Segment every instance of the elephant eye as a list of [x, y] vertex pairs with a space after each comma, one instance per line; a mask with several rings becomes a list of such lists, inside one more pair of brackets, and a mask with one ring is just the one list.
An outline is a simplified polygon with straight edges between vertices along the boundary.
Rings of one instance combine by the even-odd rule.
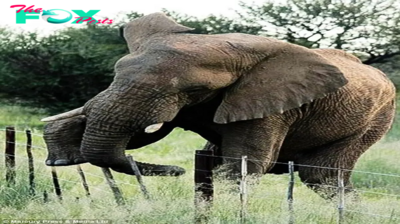
[[205, 91], [209, 91], [209, 89], [204, 86], [193, 86], [185, 88], [185, 90], [184, 91], [188, 93], [195, 93]]

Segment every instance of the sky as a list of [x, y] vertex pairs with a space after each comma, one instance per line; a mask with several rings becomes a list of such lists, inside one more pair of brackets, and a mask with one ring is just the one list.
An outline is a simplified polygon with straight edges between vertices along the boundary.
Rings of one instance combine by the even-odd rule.
[[[240, 9], [239, 4], [240, 0], [107, 0], [67, 0], [61, 1], [51, 0], [1, 0], [0, 5], [1, 9], [0, 20], [0, 27], [6, 26], [14, 28], [18, 28], [29, 31], [37, 30], [43, 34], [48, 34], [54, 32], [54, 30], [61, 29], [67, 26], [80, 26], [69, 24], [50, 24], [41, 19], [31, 20], [27, 20], [26, 24], [16, 24], [16, 8], [10, 8], [11, 5], [26, 5], [27, 7], [34, 5], [33, 9], [42, 8], [46, 10], [51, 9], [63, 9], [69, 11], [76, 9], [85, 11], [97, 9], [101, 11], [96, 14], [110, 19], [114, 19], [131, 11], [135, 11], [147, 14], [155, 12], [159, 12], [163, 8], [180, 13], [200, 17], [205, 17], [210, 14], [223, 15], [229, 17], [235, 17], [235, 10]], [[241, 0], [247, 3], [261, 3], [265, 0]]]

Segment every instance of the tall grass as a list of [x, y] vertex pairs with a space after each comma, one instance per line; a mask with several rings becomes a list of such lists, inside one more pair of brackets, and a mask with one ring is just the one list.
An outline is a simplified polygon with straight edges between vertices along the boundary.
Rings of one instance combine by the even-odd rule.
[[[195, 149], [201, 149], [205, 141], [196, 134], [178, 129], [161, 141], [141, 149], [128, 152], [139, 161], [183, 166], [188, 171], [185, 175], [178, 177], [144, 177], [145, 184], [151, 196], [151, 200], [146, 200], [141, 193], [135, 177], [117, 173], [113, 174], [126, 199], [126, 206], [117, 206], [110, 190], [99, 168], [87, 164], [81, 165], [90, 184], [91, 197], [87, 198], [75, 166], [57, 168], [63, 193], [63, 200], [59, 201], [53, 192], [50, 169], [43, 164], [47, 154], [43, 139], [39, 136], [33, 135], [33, 153], [35, 161], [36, 187], [36, 196], [29, 196], [27, 159], [24, 145], [17, 145], [17, 177], [15, 186], [6, 187], [4, 163], [0, 163], [0, 219], [109, 219], [117, 223], [149, 223], [153, 224], [192, 223], [195, 212], [193, 200], [194, 196], [193, 176], [194, 172], [193, 162]], [[398, 162], [400, 157], [399, 142], [394, 138], [399, 132], [396, 124], [389, 135], [388, 140], [384, 140], [375, 145], [361, 157], [357, 164], [352, 180], [355, 188], [359, 190], [360, 200], [346, 198], [346, 223], [400, 223], [400, 172], [400, 166]], [[247, 223], [288, 223], [288, 212], [286, 198], [288, 175], [265, 175], [258, 181], [250, 178], [247, 213]], [[297, 176], [296, 178], [294, 197], [294, 206], [296, 223], [319, 223], [323, 224], [336, 223], [337, 216], [336, 201], [326, 201], [302, 184]], [[215, 178], [215, 197], [213, 207], [209, 214], [209, 223], [239, 223], [239, 212], [240, 204], [237, 185], [221, 178]], [[0, 121], [2, 126], [13, 125], [19, 130], [29, 127], [37, 127], [33, 133], [40, 134], [42, 124], [38, 121], [44, 114], [16, 107], [2, 107], [0, 111]], [[25, 144], [25, 134], [17, 132], [17, 143]], [[49, 203], [43, 203], [43, 191], [49, 192]], [[0, 144], [4, 144], [4, 131], [0, 131]], [[4, 151], [0, 148], [0, 161], [4, 161]], [[398, 177], [373, 174], [374, 173], [394, 174]]]

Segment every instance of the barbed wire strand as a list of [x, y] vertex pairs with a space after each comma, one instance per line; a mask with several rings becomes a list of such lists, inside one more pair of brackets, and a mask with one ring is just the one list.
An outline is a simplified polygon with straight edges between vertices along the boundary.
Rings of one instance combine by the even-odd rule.
[[[400, 217], [395, 216], [391, 215], [390, 216], [378, 214], [362, 212], [353, 210], [345, 209], [346, 212], [356, 213], [364, 215], [372, 216], [381, 218], [392, 219], [400, 219]], [[340, 170], [346, 171], [362, 173], [366, 174], [386, 176], [393, 177], [400, 177], [400, 175], [389, 173], [379, 173], [367, 171], [354, 170], [344, 169]], [[364, 193], [373, 194], [391, 197], [400, 197], [400, 195], [368, 191], [363, 190], [355, 189], [357, 193]], [[295, 166], [314, 168], [318, 168], [338, 170], [341, 168], [308, 165], [306, 164], [295, 164]], [[205, 156], [223, 158], [228, 159], [241, 160], [241, 158], [223, 156], [205, 155], [199, 155], [201, 156]], [[270, 200], [277, 201], [282, 203], [286, 201], [277, 197], [262, 197]], [[85, 172], [86, 175], [93, 176], [101, 179], [105, 182], [105, 177], [98, 175], [93, 174], [89, 172]], [[323, 184], [312, 184], [315, 186], [327, 187], [332, 188], [338, 188], [338, 186]], [[107, 193], [108, 195], [112, 193], [91, 185], [90, 188], [98, 191]], [[58, 177], [59, 180], [71, 183], [78, 184], [82, 183], [79, 181], [73, 181]], [[121, 184], [136, 187], [138, 188], [139, 186], [124, 182], [117, 181], [118, 184]], [[47, 148], [38, 146], [32, 144], [31, 147], [34, 148], [43, 149], [47, 150]], [[37, 136], [43, 138], [43, 135], [30, 132], [32, 136]], [[27, 144], [12, 142], [16, 145], [23, 146], [27, 147]], [[54, 186], [42, 183], [40, 185], [49, 187], [54, 189]], [[289, 165], [288, 163], [278, 162], [274, 162], [272, 163], [284, 165]], [[265, 161], [253, 159], [249, 159], [249, 161], [258, 162], [263, 162]], [[35, 173], [36, 176], [41, 176], [51, 178], [51, 177], [43, 174], [39, 174]], [[15, 156], [19, 159], [23, 159], [28, 160], [28, 159], [22, 156]], [[194, 169], [194, 171], [209, 172], [208, 170], [204, 170]], [[22, 133], [27, 134], [23, 131], [13, 130], [17, 133]], [[71, 168], [67, 167], [62, 167], [65, 169], [75, 170]], [[34, 163], [40, 164], [43, 166], [44, 164], [34, 161]], [[6, 129], [0, 129], [0, 131], [6, 131]], [[0, 153], [1, 154], [5, 155], [4, 153]]]
[[[27, 144], [23, 144], [17, 143], [14, 145], [19, 146], [27, 146]], [[166, 170], [161, 170], [153, 169], [150, 171], [161, 172]], [[22, 156], [15, 156], [21, 159], [27, 159], [25, 160], [29, 159]], [[58, 167], [68, 168], [68, 166], [60, 166]], [[47, 148], [41, 147], [38, 148], [45, 149], [47, 150]], [[0, 153], [0, 154], [5, 155], [5, 153]], [[1, 142], [5, 143], [4, 141], [0, 141], [1, 144]], [[75, 164], [78, 165], [80, 164]], [[70, 164], [69, 166], [71, 166]]]
[[[400, 197], [400, 195], [390, 194], [377, 192], [369, 191], [354, 189], [356, 192], [360, 193], [364, 193], [380, 195], [390, 197]], [[84, 173], [85, 175], [95, 177], [100, 179], [104, 181], [105, 180], [104, 176], [94, 174], [90, 172], [85, 171]], [[74, 172], [77, 172], [77, 170], [69, 166], [60, 166], [59, 168], [58, 166], [59, 171], [66, 170], [70, 170]], [[122, 181], [116, 181], [118, 185], [119, 184], [138, 188], [140, 186], [129, 183]], [[325, 184], [311, 184], [314, 186], [326, 187], [331, 188], [338, 188], [338, 186], [331, 185]], [[44, 163], [36, 161], [33, 162], [35, 163], [42, 167], [46, 167]], [[27, 160], [29, 159], [22, 156], [16, 156], [17, 159]], [[210, 171], [205, 170], [193, 169], [193, 171], [208, 172]], [[71, 180], [68, 180], [61, 177], [58, 178], [61, 180], [67, 181], [71, 182]], [[295, 183], [296, 183], [305, 184], [300, 181], [296, 180]], [[77, 181], [73, 183], [82, 183], [78, 181]], [[5, 153], [0, 153], [1, 155], [5, 155]], [[44, 176], [48, 177], [45, 175], [44, 175]], [[72, 165], [75, 166], [77, 165]], [[349, 189], [351, 188], [346, 188]]]
[[[357, 170], [353, 170], [340, 168], [332, 167], [319, 166], [304, 164], [299, 164], [295, 163], [294, 166], [313, 168], [322, 168], [326, 169], [339, 170], [339, 169], [343, 171], [354, 172], [369, 174], [376, 175], [388, 176], [392, 177], [396, 177], [400, 178], [400, 175], [395, 174], [391, 173], [381, 173], [365, 171]], [[203, 154], [198, 156], [204, 156], [218, 158], [241, 160], [241, 158], [236, 157], [220, 156], [212, 155], [208, 155]], [[265, 162], [264, 160], [248, 159], [248, 161], [259, 162]], [[288, 165], [288, 163], [280, 162], [271, 162], [275, 164]], [[47, 148], [43, 147], [38, 147], [37, 146], [34, 148], [46, 149], [47, 151]], [[26, 146], [26, 144], [20, 143], [14, 143], [17, 144]], [[26, 133], [23, 131], [19, 131], [15, 130], [15, 132], [17, 132]], [[43, 137], [43, 135], [37, 134], [35, 135], [38, 136]], [[0, 129], [0, 131], [5, 131], [5, 129]], [[33, 145], [32, 148], [34, 147]]]
[[[365, 193], [375, 194], [391, 196], [399, 197], [399, 195], [388, 194], [375, 192], [369, 191], [357, 190], [358, 192], [362, 192], [361, 191]], [[102, 176], [93, 174], [89, 172], [85, 172], [85, 174], [103, 179], [104, 177]], [[383, 173], [378, 173], [368, 172], [363, 171], [363, 173], [365, 173], [377, 175], [387, 175]], [[194, 171], [204, 172], [208, 172], [210, 171], [204, 170], [194, 169]], [[28, 160], [28, 159], [22, 156], [15, 156], [19, 159], [23, 159]], [[73, 170], [73, 168], [69, 168], [68, 166], [62, 166], [62, 169], [68, 169]], [[17, 145], [22, 146], [27, 146], [27, 144], [18, 143], [14, 143]], [[130, 185], [132, 185], [124, 182], [120, 182], [121, 184]], [[335, 187], [337, 186], [333, 186], [323, 185], [326, 187]], [[48, 150], [44, 147], [36, 147], [39, 148]], [[41, 165], [43, 165], [42, 163], [38, 163], [37, 161], [33, 161]], [[279, 163], [282, 164], [288, 165], [288, 163]], [[160, 170], [154, 170], [157, 171], [162, 171]], [[4, 142], [5, 141], [0, 141], [0, 142]], [[4, 153], [0, 153], [0, 154], [4, 154], [5, 155]], [[233, 157], [228, 157], [231, 158], [235, 158]], [[302, 164], [298, 164], [296, 165], [300, 165]], [[320, 168], [324, 168], [326, 167], [322, 167]], [[214, 157], [216, 157], [215, 155]], [[135, 186], [134, 184], [133, 186]]]
[[[24, 147], [28, 146], [28, 145], [24, 143], [10, 142], [0, 141], [0, 142], [5, 143], [12, 143], [16, 145], [17, 146], [22, 146], [20, 147], [24, 146]], [[36, 149], [34, 148], [38, 149], [42, 149], [47, 150], [47, 148], [45, 147], [40, 146], [36, 146], [32, 144], [31, 147], [31, 148]]]
[[[400, 177], [400, 175], [391, 174], [383, 173], [379, 173], [366, 171], [352, 170], [343, 169], [341, 170], [356, 172], [369, 174], [376, 175], [387, 176], [396, 177]], [[385, 196], [399, 197], [399, 195], [390, 194], [361, 190], [357, 190], [357, 192], [376, 194], [380, 195]], [[319, 166], [315, 166], [300, 164], [296, 164], [294, 165], [300, 166], [318, 168], [330, 169], [334, 169], [338, 170], [340, 168], [327, 167]], [[237, 160], [241, 160], [241, 158], [223, 156], [207, 155], [200, 155], [203, 156], [215, 157], [233, 159]], [[103, 179], [105, 178], [101, 176], [93, 174], [89, 172], [85, 172], [85, 174]], [[27, 146], [27, 144], [20, 143], [16, 142], [11, 142], [18, 146]], [[30, 147], [34, 148], [33, 147], [47, 150], [47, 148], [33, 145]], [[122, 182], [118, 182], [122, 184], [138, 187], [136, 186], [128, 183]], [[288, 163], [276, 162], [273, 163], [278, 164], [288, 165]], [[210, 172], [206, 170], [201, 170], [195, 169], [195, 171], [206, 172]], [[332, 187], [337, 188], [336, 186], [322, 185], [325, 187]], [[27, 161], [27, 158], [19, 156], [17, 157], [20, 159], [26, 159]], [[251, 159], [251, 161], [256, 161], [260, 162], [262, 160], [255, 160]], [[72, 168], [64, 167], [63, 168], [72, 170]], [[17, 132], [25, 133], [26, 132], [18, 131]], [[7, 143], [3, 141], [0, 141], [0, 142]], [[42, 138], [42, 135], [38, 135], [36, 136], [41, 136]]]
[[[74, 181], [58, 177], [58, 180], [63, 181], [69, 183], [78, 184], [82, 184], [82, 182], [76, 181]], [[108, 194], [112, 194], [112, 192], [111, 191], [107, 191], [95, 186], [92, 186], [91, 184], [90, 189], [93, 189], [94, 189], [98, 191], [104, 192]], [[41, 173], [37, 174], [35, 172], [35, 177], [41, 177], [45, 179], [52, 179], [52, 177], [50, 175], [40, 174]], [[54, 185], [47, 184], [42, 182], [38, 183], [36, 183], [36, 189], [38, 185], [41, 186], [45, 186], [54, 189]], [[91, 190], [91, 195], [93, 191]], [[9, 186], [8, 188], [10, 188]]]
[[[400, 175], [399, 175], [392, 173], [379, 173], [367, 171], [358, 170], [354, 170], [339, 168], [333, 167], [317, 166], [313, 165], [303, 164], [294, 163], [294, 166], [304, 167], [313, 168], [318, 168], [335, 170], [339, 170], [351, 172], [355, 172], [369, 174], [375, 175], [388, 176], [393, 177], [400, 178]], [[237, 161], [241, 160], [241, 158], [233, 157], [222, 156], [208, 155], [202, 154], [197, 156], [213, 157], [216, 158], [221, 158], [239, 160]], [[284, 165], [289, 165], [289, 163], [279, 162], [272, 162], [270, 163]], [[248, 161], [259, 162], [265, 162], [264, 160], [248, 159]]]
[[[26, 131], [13, 130], [1, 129], [0, 130], [1, 131], [5, 131], [3, 132], [9, 131], [11, 132], [22, 133], [26, 134]], [[43, 137], [43, 134], [39, 134], [32, 132], [31, 131], [31, 135], [34, 136]], [[30, 129], [25, 129], [28, 130], [32, 130]]]
[[[385, 176], [400, 178], [400, 175], [399, 175], [392, 173], [381, 173], [366, 171], [345, 169], [333, 167], [318, 166], [303, 164], [299, 164], [295, 163], [294, 166], [304, 167], [315, 168], [319, 168], [335, 170], [339, 170], [339, 169], [343, 171], [354, 172], [367, 174]], [[241, 160], [241, 158], [222, 156], [208, 155], [207, 155], [202, 154], [197, 156], [202, 156], [218, 158], [233, 159], [237, 160]], [[6, 142], [9, 143], [14, 143], [15, 145], [26, 146], [28, 145], [23, 143], [10, 142]], [[36, 148], [48, 150], [47, 149], [46, 147], [34, 146], [32, 144], [32, 148]], [[272, 162], [273, 164], [288, 165], [288, 163], [278, 162]], [[249, 159], [248, 160], [248, 161], [259, 162], [264, 162], [263, 160]]]
[[[103, 176], [97, 175], [90, 172], [84, 171], [84, 174], [90, 176], [96, 177], [101, 179], [104, 180], [105, 180], [105, 177]], [[121, 181], [116, 181], [117, 184], [120, 184], [135, 187], [139, 188], [139, 186], [129, 183]], [[70, 170], [74, 172], [77, 172], [77, 170], [68, 166], [62, 166], [63, 169]], [[43, 167], [46, 167], [45, 164], [40, 162], [34, 161], [35, 164], [38, 164]], [[22, 156], [15, 156], [18, 159], [27, 160], [29, 159]], [[0, 153], [1, 155], [5, 155], [5, 153]], [[77, 181], [77, 183], [82, 183], [78, 181]], [[61, 177], [58, 178], [61, 179]], [[77, 165], [72, 165], [75, 166]], [[36, 172], [35, 175], [37, 174]], [[62, 179], [65, 180], [67, 179]], [[41, 175], [40, 173], [39, 175]]]
[[[346, 212], [350, 212], [357, 213], [365, 215], [373, 216], [381, 218], [390, 219], [400, 219], [400, 217], [391, 215], [383, 215], [379, 214], [371, 213], [360, 212], [355, 210], [351, 210], [345, 209]], [[273, 197], [269, 196], [264, 196], [261, 198], [274, 201], [281, 203], [286, 203], [286, 199], [284, 198], [277, 197], [274, 195]], [[93, 193], [93, 189], [94, 190], [108, 194], [112, 194], [112, 192], [111, 191], [107, 191], [101, 188], [91, 185], [90, 184], [90, 189], [92, 189], [91, 193]], [[74, 181], [62, 178], [63, 177], [58, 177], [59, 180], [62, 181], [69, 183], [77, 184], [81, 184], [81, 182], [79, 181]], [[42, 186], [43, 186], [51, 188], [55, 187], [52, 185], [41, 182], [37, 185]], [[47, 175], [39, 173], [40, 174], [35, 174], [35, 176], [44, 177], [49, 179], [53, 178], [49, 175]], [[329, 185], [322, 185], [320, 186], [328, 187], [337, 188], [337, 186]], [[258, 198], [256, 199], [260, 199], [260, 195], [255, 196], [253, 196]], [[105, 177], [99, 176], [97, 177], [101, 177], [105, 182]], [[131, 184], [127, 184], [130, 186], [139, 187]], [[301, 204], [297, 201], [294, 201], [295, 204]], [[306, 204], [313, 205], [315, 204], [308, 203]], [[119, 182], [120, 184], [125, 183], [123, 182]], [[303, 204], [305, 203], [300, 203]]]

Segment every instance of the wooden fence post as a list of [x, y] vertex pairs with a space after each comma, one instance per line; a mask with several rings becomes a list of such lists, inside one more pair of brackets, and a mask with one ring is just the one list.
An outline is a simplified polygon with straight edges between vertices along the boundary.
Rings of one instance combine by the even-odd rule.
[[150, 197], [148, 192], [143, 182], [143, 180], [139, 169], [136, 163], [131, 155], [128, 155], [127, 158], [130, 163], [133, 170], [135, 174], [137, 180], [140, 186], [140, 188], [146, 199], [149, 199]]
[[57, 172], [55, 167], [51, 167], [52, 178], [55, 190], [55, 192], [57, 196], [60, 199], [58, 200], [62, 200], [62, 194], [61, 189], [59, 184]]
[[241, 165], [241, 172], [240, 191], [240, 200], [241, 204], [240, 217], [240, 223], [245, 223], [246, 221], [246, 213], [247, 195], [247, 156], [242, 156]]
[[338, 208], [338, 224], [340, 224], [344, 223], [344, 205], [344, 196], [345, 192], [343, 175], [343, 171], [340, 167], [338, 170]]
[[[212, 204], [214, 190], [213, 188], [212, 171], [214, 167], [214, 159], [212, 150], [196, 150], [195, 159], [194, 182], [195, 180], [195, 205], [196, 209], [195, 214], [195, 223], [202, 223], [207, 222], [207, 217], [204, 212], [208, 211], [208, 210]], [[200, 202], [206, 202], [205, 207], [202, 207]]]
[[83, 187], [84, 187], [86, 194], [87, 197], [91, 196], [90, 195], [89, 187], [86, 180], [85, 175], [80, 165], [77, 165], [77, 170], [81, 178]]
[[34, 167], [34, 162], [33, 155], [31, 150], [32, 146], [32, 137], [31, 132], [30, 130], [26, 130], [27, 142], [26, 150], [27, 152], [28, 160], [29, 178], [29, 192], [31, 196], [35, 195], [35, 185], [34, 178], [35, 180]]
[[6, 127], [6, 145], [5, 154], [6, 174], [6, 178], [7, 184], [8, 186], [16, 184], [15, 183], [15, 178], [16, 174], [15, 167], [15, 128], [13, 127]]
[[289, 161], [288, 166], [289, 176], [290, 174], [289, 180], [288, 193], [287, 197], [289, 212], [289, 224], [294, 224], [295, 222], [294, 216], [293, 199], [294, 181], [294, 165], [293, 161]]
[[124, 198], [123, 198], [121, 190], [120, 190], [115, 182], [115, 181], [109, 168], [102, 167], [103, 174], [104, 174], [109, 185], [112, 190], [113, 193], [115, 198], [118, 205], [124, 205], [125, 203]]
[[195, 178], [194, 176], [195, 182], [195, 193], [201, 193], [197, 196], [199, 197], [198, 199], [207, 201], [212, 202], [213, 194], [214, 193], [213, 188], [212, 174], [213, 164], [213, 151], [200, 150], [196, 150], [195, 163]]

